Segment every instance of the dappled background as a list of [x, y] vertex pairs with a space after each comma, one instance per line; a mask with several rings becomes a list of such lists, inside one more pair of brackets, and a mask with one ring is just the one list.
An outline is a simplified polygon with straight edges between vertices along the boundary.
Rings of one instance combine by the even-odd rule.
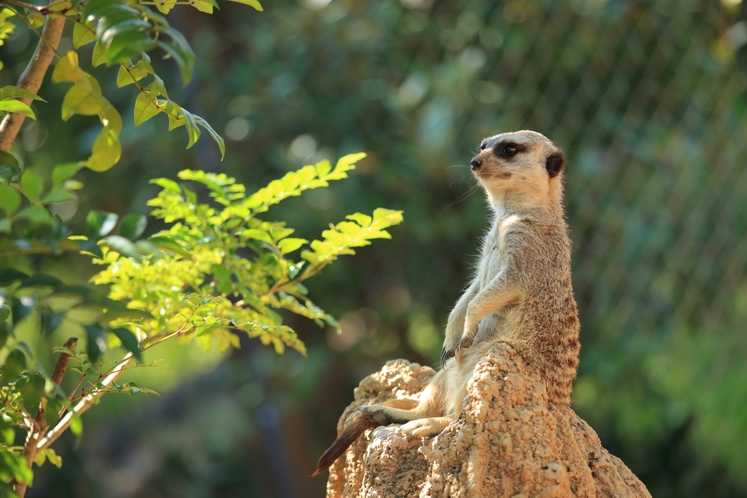
[[[147, 213], [146, 201], [159, 190], [147, 181], [188, 168], [226, 172], [253, 190], [299, 166], [361, 150], [369, 155], [349, 179], [285, 202], [268, 213], [268, 219], [285, 219], [308, 239], [348, 213], [382, 207], [404, 210], [405, 222], [392, 230], [392, 241], [378, 241], [308, 282], [313, 299], [342, 321], [341, 336], [298, 317], [287, 317], [309, 348], [308, 358], [291, 351], [281, 355], [242, 336], [242, 348], [225, 356], [201, 354], [197, 347], [169, 345], [149, 352], [148, 361], [164, 358], [159, 368], [142, 368], [132, 376], [161, 396], [110, 395], [83, 417], [86, 431], [78, 450], [70, 434], [55, 444], [65, 463], [60, 471], [49, 464], [37, 473], [29, 497], [321, 497], [325, 479], [309, 479], [315, 460], [334, 437], [336, 422], [359, 380], [395, 357], [435, 365], [448, 312], [468, 279], [489, 212], [466, 165], [483, 136], [524, 128], [539, 130], [567, 151], [567, 212], [574, 248], [573, 277], [582, 323], [582, 357], [573, 399], [576, 411], [596, 429], [608, 450], [623, 459], [657, 497], [747, 497], [747, 158], [747, 8], [738, 0], [673, 0], [644, 2], [617, 0], [512, 0], [501, 3], [483, 0], [267, 0], [264, 13], [222, 1], [217, 16], [177, 9], [168, 17], [187, 36], [198, 55], [195, 79], [179, 91], [179, 76], [169, 61], [157, 61], [172, 78], [172, 98], [211, 122], [228, 140], [225, 161], [206, 136], [188, 153], [184, 131], [166, 132], [166, 118], [160, 116], [135, 129], [132, 122], [133, 87], [116, 91], [114, 70], [90, 70], [110, 86], [105, 92], [125, 116], [122, 162], [104, 175], [86, 171], [80, 209], [64, 212], [81, 226], [87, 209]], [[65, 86], [47, 84], [40, 93], [51, 104], [34, 106], [43, 119], [26, 123], [18, 151], [26, 163], [43, 169], [85, 156], [99, 128], [80, 116], [63, 125], [57, 116]], [[0, 51], [6, 66], [0, 84], [13, 84], [36, 42], [18, 30]], [[95, 273], [87, 258], [66, 256], [49, 269], [71, 283]]]

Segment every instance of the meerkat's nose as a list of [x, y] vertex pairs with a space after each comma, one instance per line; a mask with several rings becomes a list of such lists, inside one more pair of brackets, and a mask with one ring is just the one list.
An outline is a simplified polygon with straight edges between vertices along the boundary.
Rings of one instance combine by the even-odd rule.
[[483, 163], [482, 159], [475, 157], [471, 162], [471, 169], [474, 171], [478, 170], [482, 167]]

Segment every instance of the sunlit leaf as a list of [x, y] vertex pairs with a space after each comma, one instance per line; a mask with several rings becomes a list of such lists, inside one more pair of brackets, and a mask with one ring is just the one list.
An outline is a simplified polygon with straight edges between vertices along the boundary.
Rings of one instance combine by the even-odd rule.
[[228, 0], [233, 2], [248, 5], [254, 8], [258, 11], [263, 11], [263, 7], [261, 5], [258, 0]]
[[0, 100], [0, 111], [15, 113], [21, 114], [32, 119], [36, 119], [35, 113], [33, 111], [28, 105], [18, 100], [11, 99], [7, 100]]
[[52, 74], [52, 83], [69, 82], [75, 82], [86, 78], [89, 76], [80, 67], [79, 62], [78, 53], [74, 51], [69, 51], [59, 59]]
[[286, 254], [295, 251], [308, 242], [306, 239], [298, 238], [287, 238], [282, 240], [278, 244], [278, 248], [282, 254]]
[[28, 98], [34, 100], [45, 102], [47, 102], [36, 94], [26, 89], [16, 86], [8, 85], [0, 88], [0, 100], [11, 98]]
[[134, 109], [134, 122], [135, 126], [140, 126], [140, 125], [161, 112], [157, 106], [149, 97], [147, 94], [141, 92], [136, 99]]
[[118, 162], [121, 155], [121, 145], [117, 133], [108, 125], [103, 128], [101, 133], [94, 143], [91, 156], [85, 163], [88, 168], [100, 172], [106, 171]]
[[74, 114], [84, 115], [97, 115], [103, 113], [111, 104], [101, 94], [101, 90], [100, 86], [96, 80], [89, 76], [76, 82], [68, 91], [63, 98], [62, 109], [62, 119], [67, 122]]
[[95, 31], [80, 22], [76, 22], [74, 26], [72, 39], [74, 48], [77, 49], [89, 43], [96, 41]]

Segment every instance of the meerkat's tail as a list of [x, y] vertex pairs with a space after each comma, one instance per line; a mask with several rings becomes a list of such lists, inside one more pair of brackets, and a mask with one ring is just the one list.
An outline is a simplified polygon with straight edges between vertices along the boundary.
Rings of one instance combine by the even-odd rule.
[[319, 459], [316, 471], [311, 475], [314, 477], [329, 469], [332, 465], [348, 448], [360, 435], [368, 429], [378, 426], [379, 424], [371, 421], [366, 418], [360, 416], [353, 419], [352, 421], [343, 431]]

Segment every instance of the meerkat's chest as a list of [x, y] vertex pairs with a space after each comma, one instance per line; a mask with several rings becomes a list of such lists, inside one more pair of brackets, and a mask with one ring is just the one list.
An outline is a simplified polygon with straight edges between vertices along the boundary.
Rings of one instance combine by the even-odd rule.
[[505, 266], [506, 262], [504, 254], [504, 244], [500, 233], [496, 230], [491, 230], [486, 237], [481, 256], [477, 270], [477, 277], [480, 288], [484, 288], [494, 279], [496, 275], [502, 271]]

